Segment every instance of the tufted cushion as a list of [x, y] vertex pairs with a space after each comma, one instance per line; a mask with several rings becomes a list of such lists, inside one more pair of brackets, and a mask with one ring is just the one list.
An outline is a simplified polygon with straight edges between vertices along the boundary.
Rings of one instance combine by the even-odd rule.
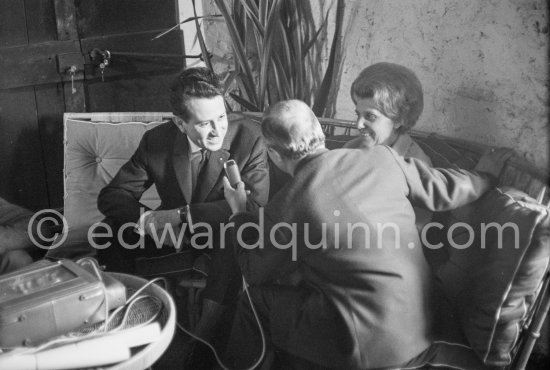
[[[467, 215], [469, 224], [476, 235], [470, 246], [466, 247], [470, 239], [470, 232], [465, 232], [467, 226], [459, 227], [463, 232], [456, 232], [452, 235], [455, 246], [447, 245], [451, 252], [449, 260], [441, 265], [436, 274], [445, 294], [455, 308], [464, 334], [469, 344], [485, 365], [498, 366], [508, 365], [511, 361], [511, 352], [518, 339], [521, 326], [528, 318], [528, 313], [548, 267], [550, 251], [550, 217], [548, 209], [528, 200], [526, 196], [516, 191], [512, 196], [496, 188], [484, 196]], [[485, 225], [485, 237], [483, 242], [483, 225]]]
[[[55, 258], [60, 257], [73, 258], [92, 253], [87, 245], [87, 235], [90, 225], [103, 220], [103, 215], [97, 210], [97, 197], [100, 191], [115, 176], [119, 169], [132, 155], [136, 149], [144, 132], [156, 126], [163, 122], [128, 122], [115, 124], [106, 122], [95, 122], [67, 119], [65, 123], [65, 164], [64, 215], [68, 225], [68, 233], [66, 241], [62, 246], [50, 251], [47, 256]], [[144, 193], [141, 200], [146, 206], [154, 208], [161, 204], [154, 186]]]

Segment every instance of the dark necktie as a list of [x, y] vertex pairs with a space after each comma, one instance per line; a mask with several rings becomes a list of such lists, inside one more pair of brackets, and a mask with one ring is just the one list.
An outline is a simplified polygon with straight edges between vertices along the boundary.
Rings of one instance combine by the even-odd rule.
[[192, 176], [192, 193], [194, 194], [197, 185], [201, 170], [205, 162], [206, 156], [206, 149], [201, 149], [200, 152], [194, 152], [191, 160]]

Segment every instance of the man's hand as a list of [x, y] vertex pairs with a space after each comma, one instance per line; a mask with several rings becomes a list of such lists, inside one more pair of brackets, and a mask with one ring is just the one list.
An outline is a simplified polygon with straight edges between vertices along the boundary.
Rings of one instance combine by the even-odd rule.
[[513, 149], [507, 148], [493, 148], [486, 151], [481, 157], [476, 166], [474, 170], [481, 172], [489, 173], [498, 179], [499, 176], [506, 162], [514, 153]]
[[241, 180], [234, 189], [230, 184], [228, 179], [224, 176], [223, 180], [224, 184], [224, 195], [226, 200], [229, 204], [231, 208], [233, 214], [240, 212], [245, 212], [246, 210], [247, 193], [245, 190], [244, 184]]
[[155, 211], [148, 211], [143, 214], [138, 221], [138, 226], [142, 232], [148, 235], [153, 236], [153, 234], [158, 235], [169, 225], [173, 228], [174, 232], [177, 228], [179, 231], [179, 224], [181, 223], [179, 214], [178, 214], [177, 210], [159, 210]]

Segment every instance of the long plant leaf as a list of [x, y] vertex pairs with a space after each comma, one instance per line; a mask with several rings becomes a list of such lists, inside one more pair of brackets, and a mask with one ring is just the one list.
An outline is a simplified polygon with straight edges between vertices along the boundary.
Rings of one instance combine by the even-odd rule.
[[334, 77], [336, 53], [339, 46], [339, 41], [342, 25], [345, 5], [343, 0], [338, 0], [337, 4], [336, 21], [334, 34], [330, 51], [329, 62], [322, 82], [317, 92], [312, 110], [319, 117], [323, 115], [326, 107], [332, 81]]
[[235, 101], [246, 109], [247, 109], [254, 112], [261, 112], [261, 110], [257, 106], [238, 95], [234, 93], [229, 93], [229, 94]]
[[[315, 27], [308, 4], [300, 0], [232, 0], [214, 0], [220, 12], [225, 19], [234, 50], [235, 69], [226, 80], [226, 89], [231, 89], [235, 80], [241, 93], [230, 93], [231, 97], [245, 110], [260, 111], [266, 106], [278, 100], [294, 98], [301, 99], [308, 103], [314, 98], [314, 112], [320, 116], [324, 113], [334, 76], [338, 69], [337, 53], [340, 49], [344, 1], [338, 0], [335, 33], [333, 37], [326, 72], [321, 76], [322, 69], [318, 60], [319, 50], [315, 48], [320, 39], [322, 31], [326, 30], [332, 6], [327, 10], [319, 27]], [[258, 62], [253, 72], [251, 61], [255, 62], [257, 56]]]
[[290, 13], [292, 17], [291, 32], [292, 51], [293, 61], [295, 67], [296, 77], [296, 98], [303, 100], [307, 103], [309, 103], [304, 95], [304, 69], [304, 65], [302, 57], [302, 33], [300, 13], [297, 11]]
[[195, 0], [192, 0], [192, 4], [194, 15], [194, 20], [196, 28], [196, 31], [199, 43], [201, 50], [202, 58], [207, 68], [213, 71], [213, 68], [208, 51], [205, 44], [198, 18], [197, 16]]
[[[252, 112], [262, 112], [259, 108], [251, 102], [249, 100], [245, 99], [240, 95], [234, 94], [238, 96], [238, 98], [244, 99], [244, 104], [246, 105], [241, 105], [243, 109], [244, 110], [248, 110]], [[242, 78], [238, 78], [237, 77], [236, 82], [239, 87], [238, 92], [239, 90], [241, 93], [245, 90]], [[228, 94], [231, 96], [232, 93]]]
[[261, 23], [260, 15], [258, 6], [255, 0], [243, 0], [243, 7], [247, 6], [247, 11], [249, 15], [252, 19], [250, 23], [254, 26], [252, 27], [253, 31], [255, 43], [254, 48], [250, 50], [251, 55], [257, 55], [259, 60], [261, 61], [263, 57], [263, 46], [265, 42], [265, 24]]
[[330, 9], [328, 9], [325, 18], [323, 22], [312, 38], [308, 41], [305, 41], [305, 45], [303, 50], [303, 54], [304, 58], [305, 56], [309, 51], [315, 43], [317, 41], [318, 37], [321, 32], [326, 26], [328, 22], [328, 20]]
[[244, 46], [236, 29], [235, 24], [224, 1], [225, 0], [215, 0], [217, 6], [224, 18], [233, 44], [235, 55], [240, 67], [243, 71], [245, 75], [240, 75], [248, 97], [257, 107], [258, 103], [258, 97], [255, 91], [253, 75], [248, 62]]
[[279, 49], [279, 53], [274, 57], [279, 58], [280, 63], [285, 71], [286, 79], [290, 88], [291, 95], [290, 98], [295, 98], [296, 96], [295, 86], [294, 79], [295, 73], [294, 71], [295, 67], [293, 63], [292, 54], [290, 46], [289, 35], [281, 18], [278, 21], [279, 34], [278, 32]]
[[221, 15], [210, 15], [208, 16], [190, 17], [178, 23], [172, 27], [158, 34], [151, 39], [151, 41], [162, 37], [172, 31], [176, 29], [181, 25], [188, 22], [193, 21], [197, 18], [202, 19], [214, 19], [217, 17], [221, 17]]
[[263, 39], [265, 33], [264, 28], [258, 16], [259, 11], [254, 1], [252, 0], [245, 0], [240, 2], [240, 3], [243, 7], [245, 9], [246, 13], [248, 16], [253, 22], [261, 36]]
[[267, 24], [268, 12], [269, 6], [269, 2], [272, 0], [259, 0], [259, 17], [261, 24]]
[[321, 83], [321, 79], [322, 79], [320, 62], [318, 56], [311, 52], [307, 53], [304, 59], [306, 64], [308, 68], [308, 78], [306, 81], [308, 82], [307, 87], [307, 91], [312, 92], [309, 94], [313, 97], [315, 92], [316, 92]]
[[270, 60], [274, 45], [273, 37], [277, 27], [278, 21], [280, 18], [280, 10], [281, 0], [274, 0], [268, 16], [268, 21], [265, 28], [265, 37], [261, 63], [260, 68], [261, 73], [260, 78], [259, 89], [261, 108], [263, 109], [265, 105], [264, 101], [267, 88], [267, 84], [270, 68]]
[[[250, 33], [250, 28], [252, 28], [252, 32], [254, 35], [255, 43], [253, 50], [250, 45], [246, 45], [245, 49], [249, 55], [257, 55], [259, 60], [261, 60], [263, 56], [263, 50], [265, 30], [265, 26], [261, 22], [259, 18], [259, 10], [255, 0], [243, 0], [239, 1], [234, 1], [239, 3], [244, 10], [246, 15], [248, 15], [250, 26], [245, 33], [241, 35], [247, 35]], [[245, 36], [245, 40], [249, 39]]]
[[239, 72], [237, 71], [231, 71], [224, 81], [224, 87], [223, 91], [224, 95], [227, 94], [228, 91], [233, 82], [235, 81], [239, 74]]
[[223, 16], [220, 14], [212, 14], [214, 15], [197, 16], [189, 17], [182, 21], [177, 24], [180, 25], [188, 22], [193, 21], [196, 19], [210, 20], [214, 20], [217, 18], [219, 18]]
[[244, 35], [245, 33], [245, 25], [247, 20], [242, 6], [240, 1], [233, 0], [232, 3], [233, 4], [232, 9], [232, 18], [235, 24], [235, 27], [239, 35]]
[[282, 100], [287, 100], [292, 98], [290, 86], [289, 87], [287, 77], [285, 71], [281, 63], [279, 58], [276, 57], [272, 59], [273, 67], [273, 73], [277, 88], [276, 91], [279, 96], [277, 101]]

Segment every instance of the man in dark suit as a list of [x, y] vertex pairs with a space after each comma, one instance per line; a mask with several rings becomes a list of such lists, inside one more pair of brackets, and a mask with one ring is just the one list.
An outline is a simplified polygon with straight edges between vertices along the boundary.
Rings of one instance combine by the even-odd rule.
[[[488, 189], [494, 177], [465, 171], [433, 169], [416, 159], [404, 159], [387, 146], [377, 146], [367, 149], [340, 149], [329, 151], [324, 147], [324, 135], [317, 119], [307, 105], [299, 101], [283, 101], [272, 106], [263, 114], [262, 131], [272, 162], [293, 178], [256, 216], [246, 210], [247, 199], [243, 184], [238, 184], [235, 190], [225, 179], [225, 195], [233, 211], [235, 253], [268, 341], [305, 369], [331, 368], [338, 369], [359, 369], [404, 366], [429, 348], [431, 331], [430, 308], [430, 272], [423, 255], [412, 204], [438, 211], [460, 206], [475, 200]], [[259, 331], [247, 301], [242, 299], [238, 308], [227, 353], [232, 365], [239, 367], [250, 366], [261, 353]]]
[[[145, 133], [136, 151], [128, 162], [124, 164], [113, 179], [100, 193], [98, 199], [98, 208], [107, 218], [108, 223], [116, 230], [123, 229], [122, 240], [99, 252], [99, 258], [110, 270], [140, 273], [135, 263], [137, 257], [152, 258], [141, 265], [161, 264], [174, 265], [181, 255], [173, 246], [186, 250], [200, 249], [211, 255], [210, 270], [203, 296], [203, 308], [201, 318], [195, 330], [199, 336], [209, 337], [225, 306], [236, 296], [240, 283], [238, 268], [223, 247], [223, 233], [219, 226], [229, 218], [231, 211], [223, 195], [223, 168], [226, 161], [232, 158], [237, 164], [243, 180], [250, 192], [246, 208], [252, 212], [267, 201], [269, 190], [269, 182], [266, 150], [257, 124], [242, 118], [228, 122], [221, 83], [213, 72], [205, 68], [191, 68], [182, 72], [171, 87], [171, 103], [175, 117], [172, 122], [163, 124]], [[155, 183], [161, 202], [160, 208], [149, 211], [139, 200], [144, 191]], [[144, 248], [127, 248], [139, 244], [138, 239], [144, 242]], [[126, 227], [138, 223], [138, 229]], [[177, 237], [172, 240], [170, 230]]]

